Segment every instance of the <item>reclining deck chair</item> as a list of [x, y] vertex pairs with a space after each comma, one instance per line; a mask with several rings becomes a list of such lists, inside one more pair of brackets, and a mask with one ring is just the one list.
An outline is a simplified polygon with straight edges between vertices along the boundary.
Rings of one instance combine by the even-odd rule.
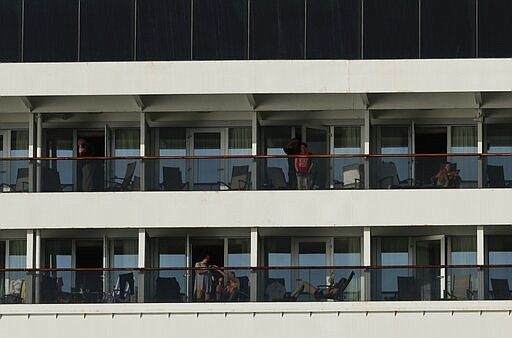
[[182, 173], [179, 167], [163, 167], [163, 181], [160, 185], [162, 190], [167, 191], [175, 191], [188, 190], [189, 185], [188, 182], [183, 183], [182, 178]]
[[457, 300], [465, 300], [465, 299], [469, 300], [473, 299], [474, 294], [472, 290], [471, 281], [471, 275], [453, 275], [452, 277], [451, 290], [446, 292], [450, 299]]
[[127, 164], [125, 174], [123, 178], [118, 177], [114, 177], [108, 182], [109, 184], [108, 190], [113, 191], [125, 191], [129, 190], [135, 171], [136, 166], [136, 162], [131, 162]]
[[219, 187], [225, 187], [229, 190], [250, 190], [250, 180], [249, 165], [244, 165], [242, 166], [233, 166], [232, 171], [231, 180], [229, 184], [224, 182], [218, 181]]
[[410, 276], [397, 276], [398, 288], [397, 300], [406, 300], [410, 301], [419, 300], [418, 286], [415, 278]]
[[155, 298], [157, 302], [179, 302], [181, 299], [181, 288], [178, 282], [175, 277], [158, 277], [156, 281], [156, 293]]
[[511, 299], [510, 294], [511, 296], [511, 291], [509, 287], [508, 279], [497, 279], [491, 278], [491, 285], [493, 290], [494, 299], [499, 300], [507, 300]]
[[132, 272], [128, 273], [120, 274], [117, 279], [116, 284], [112, 293], [114, 302], [129, 302], [129, 295], [134, 295], [134, 277]]
[[267, 180], [269, 189], [287, 189], [288, 187], [283, 170], [282, 168], [278, 167], [267, 167], [266, 170]]

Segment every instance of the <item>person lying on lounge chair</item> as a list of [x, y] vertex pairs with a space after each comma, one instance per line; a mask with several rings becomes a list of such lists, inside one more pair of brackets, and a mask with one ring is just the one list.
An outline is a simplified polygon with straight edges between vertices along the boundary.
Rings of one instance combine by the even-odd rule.
[[294, 291], [290, 295], [290, 297], [297, 299], [299, 295], [305, 291], [316, 299], [333, 299], [338, 298], [339, 292], [343, 292], [346, 288], [350, 282], [354, 273], [353, 271], [348, 279], [343, 277], [336, 284], [332, 279], [329, 285], [325, 288], [319, 288], [312, 285], [308, 283], [301, 279], [297, 280], [300, 281]]

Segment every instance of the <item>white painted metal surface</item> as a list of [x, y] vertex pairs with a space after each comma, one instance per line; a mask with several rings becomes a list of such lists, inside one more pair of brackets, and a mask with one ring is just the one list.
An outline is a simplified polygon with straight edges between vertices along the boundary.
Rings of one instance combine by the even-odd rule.
[[[440, 60], [329, 60], [231, 61], [125, 62], [73, 63], [38, 63], [0, 64], [0, 78], [10, 80], [0, 83], [0, 96], [84, 95], [140, 95], [169, 94], [242, 94], [285, 93], [382, 93], [405, 92], [409, 93], [495, 91], [512, 91], [512, 59], [444, 59]], [[135, 104], [136, 110], [141, 109]]]
[[370, 303], [301, 303], [205, 304], [151, 304], [83, 305], [6, 305], [0, 307], [0, 331], [19, 337], [39, 336], [44, 337], [54, 336], [58, 333], [78, 338], [103, 337], [174, 337], [178, 336], [197, 337], [207, 336], [232, 338], [247, 337], [347, 337], [420, 338], [443, 337], [509, 337], [512, 326], [510, 311], [512, 307], [512, 301], [490, 302], [451, 302], [392, 302]]
[[392, 190], [266, 191], [170, 192], [43, 193], [0, 193], [0, 205], [9, 206], [3, 210], [0, 225], [2, 229], [120, 228], [191, 227], [276, 227], [291, 226], [295, 227], [390, 226], [459, 225], [511, 225], [512, 209], [508, 206], [512, 196], [512, 189], [415, 189]]

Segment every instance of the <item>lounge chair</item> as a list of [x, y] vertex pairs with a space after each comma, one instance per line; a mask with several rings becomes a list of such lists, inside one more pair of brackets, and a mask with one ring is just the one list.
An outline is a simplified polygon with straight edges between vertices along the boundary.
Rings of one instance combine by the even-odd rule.
[[267, 298], [268, 301], [281, 301], [285, 299], [286, 294], [285, 279], [283, 278], [269, 278], [266, 280], [265, 287], [265, 294]]
[[286, 181], [284, 173], [282, 168], [278, 167], [268, 167], [266, 169], [267, 185], [269, 189], [287, 189], [288, 185]]
[[134, 277], [132, 272], [128, 273], [120, 274], [117, 279], [116, 284], [112, 293], [114, 302], [129, 302], [129, 296], [134, 294]]
[[249, 165], [244, 165], [242, 166], [233, 166], [232, 171], [231, 180], [229, 184], [224, 182], [218, 181], [219, 188], [226, 188], [229, 190], [249, 190], [250, 186], [250, 180]]
[[158, 277], [156, 281], [156, 291], [155, 300], [158, 302], [179, 302], [181, 299], [181, 290], [180, 286], [175, 277]]
[[491, 283], [494, 299], [499, 300], [508, 300], [510, 299], [511, 291], [509, 287], [508, 279], [497, 279], [491, 278]]
[[469, 300], [473, 299], [474, 293], [472, 290], [471, 279], [471, 275], [453, 275], [451, 283], [451, 290], [446, 292], [447, 296], [451, 299], [456, 300]]
[[342, 178], [343, 176], [342, 187], [344, 189], [358, 189], [362, 188], [362, 177], [364, 176], [363, 169], [363, 164], [351, 164], [343, 167], [342, 170]]
[[398, 285], [398, 289], [397, 300], [405, 300], [410, 301], [419, 300], [418, 287], [417, 282], [414, 277], [406, 276], [398, 276], [397, 279]]
[[125, 174], [123, 178], [117, 177], [113, 177], [108, 183], [108, 189], [106, 190], [115, 191], [126, 191], [130, 188], [135, 171], [136, 166], [136, 162], [131, 162], [127, 164]]
[[504, 167], [502, 166], [487, 165], [487, 187], [495, 188], [499, 188], [508, 187], [508, 186], [505, 181], [504, 171]]
[[167, 191], [175, 191], [188, 190], [189, 185], [188, 182], [183, 183], [182, 178], [182, 173], [179, 167], [163, 167], [163, 181], [160, 185], [161, 189]]

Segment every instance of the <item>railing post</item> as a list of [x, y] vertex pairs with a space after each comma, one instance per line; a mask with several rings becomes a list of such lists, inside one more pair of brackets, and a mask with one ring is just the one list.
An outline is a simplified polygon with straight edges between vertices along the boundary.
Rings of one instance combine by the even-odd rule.
[[[484, 227], [480, 224], [477, 228], [477, 265], [481, 266], [485, 264], [484, 237]], [[478, 268], [478, 299], [481, 300], [485, 299], [485, 271], [483, 268]]]
[[[251, 267], [258, 267], [258, 229], [254, 226], [251, 230], [251, 241], [250, 264]], [[250, 302], [257, 302], [257, 295], [258, 287], [257, 283], [258, 279], [258, 270], [251, 269], [250, 276]]]
[[[371, 265], [371, 232], [370, 227], [364, 227], [363, 234], [363, 266], [367, 267]], [[370, 276], [370, 270], [364, 268], [361, 274], [361, 301], [367, 301], [371, 299], [371, 294], [370, 283], [371, 285]]]
[[[146, 266], [146, 232], [144, 228], [140, 228], [138, 231], [138, 269], [144, 269]], [[144, 270], [139, 270], [138, 277], [138, 282], [137, 303], [144, 303], [145, 297], [145, 274]]]

